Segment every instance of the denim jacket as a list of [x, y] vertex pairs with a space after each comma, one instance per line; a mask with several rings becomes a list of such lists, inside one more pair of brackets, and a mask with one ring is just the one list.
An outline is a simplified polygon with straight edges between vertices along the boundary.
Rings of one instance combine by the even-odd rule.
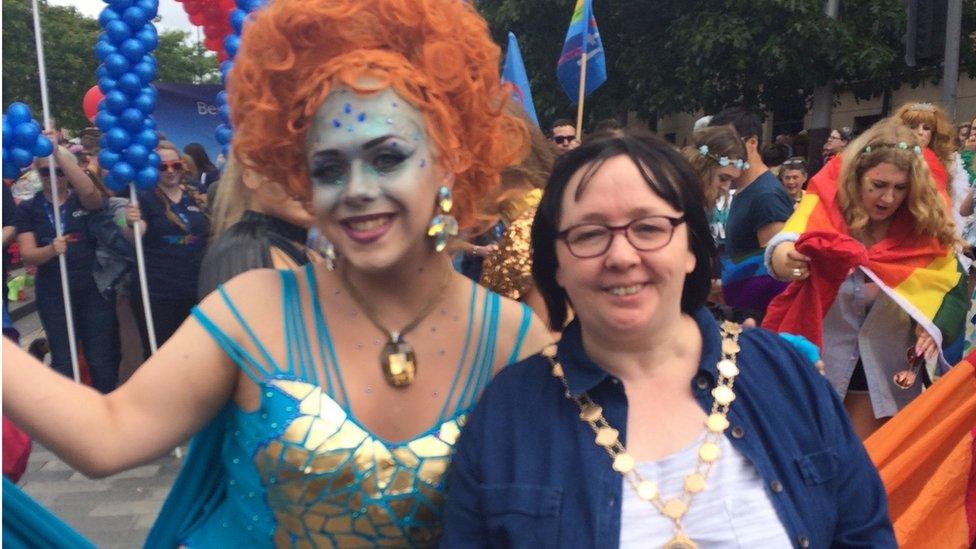
[[[520, 547], [530, 548], [618, 547], [621, 523], [622, 477], [611, 469], [610, 457], [594, 443], [591, 428], [579, 420], [577, 405], [566, 399], [545, 358], [535, 355], [502, 371], [486, 390], [462, 432], [450, 472], [442, 547]], [[735, 398], [728, 416], [731, 426], [725, 432], [734, 447], [752, 463], [763, 480], [779, 518], [796, 547], [896, 547], [883, 486], [877, 472], [850, 425], [841, 402], [826, 380], [790, 346], [772, 333], [761, 329], [746, 329], [739, 339], [742, 348], [737, 359], [741, 372], [734, 382]], [[565, 330], [557, 352], [572, 393], [588, 392], [603, 409], [608, 422], [619, 430], [625, 445], [628, 404], [622, 382], [591, 361], [582, 348], [580, 326], [575, 322]], [[717, 324], [703, 308], [693, 315], [704, 338], [699, 373], [690, 381], [693, 394], [706, 413], [711, 410], [711, 390], [716, 384], [721, 337]]]

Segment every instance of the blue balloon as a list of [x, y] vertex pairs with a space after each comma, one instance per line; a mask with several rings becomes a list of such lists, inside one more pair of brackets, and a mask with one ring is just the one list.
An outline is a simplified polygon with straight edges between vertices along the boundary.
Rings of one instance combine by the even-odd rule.
[[144, 129], [135, 136], [134, 142], [144, 146], [149, 149], [155, 149], [158, 144], [158, 138], [155, 131], [148, 129]]
[[224, 104], [218, 108], [218, 113], [221, 120], [224, 124], [230, 124], [230, 109], [228, 105]]
[[161, 160], [158, 153], [153, 150], [149, 153], [147, 158], [146, 165], [152, 167], [159, 167]]
[[120, 52], [132, 63], [138, 63], [146, 52], [144, 45], [138, 39], [130, 38], [124, 41], [120, 46]]
[[132, 145], [131, 145], [125, 150], [124, 157], [125, 161], [135, 168], [139, 168], [144, 166], [147, 164], [148, 156], [150, 151], [143, 145], [137, 143]]
[[240, 36], [233, 34], [229, 34], [224, 41], [224, 46], [227, 53], [231, 58], [235, 57], [237, 53], [240, 43]]
[[13, 128], [13, 144], [17, 147], [28, 149], [32, 147], [36, 141], [37, 137], [40, 132], [40, 128], [35, 122], [31, 121], [18, 124]]
[[261, 7], [264, 3], [263, 0], [238, 0], [237, 5], [243, 10], [250, 13]]
[[138, 171], [135, 177], [135, 181], [136, 185], [139, 190], [150, 190], [157, 183], [159, 175], [158, 169], [154, 166], [146, 166]]
[[109, 148], [109, 143], [107, 135], [103, 134], [99, 139], [99, 143], [101, 151], [102, 150], [108, 150]]
[[232, 138], [232, 130], [227, 124], [222, 124], [217, 127], [216, 133], [216, 138], [219, 143], [223, 145], [226, 145], [230, 143]]
[[108, 55], [106, 57], [103, 61], [103, 65], [111, 77], [115, 78], [119, 78], [130, 70], [130, 64], [127, 58], [121, 54], [116, 52]]
[[121, 44], [127, 39], [131, 38], [132, 34], [130, 27], [124, 22], [120, 20], [114, 20], [107, 23], [104, 28], [106, 36], [107, 36], [111, 43], [117, 46]]
[[105, 94], [104, 103], [103, 105], [105, 110], [114, 115], [118, 115], [122, 113], [123, 110], [129, 106], [129, 99], [125, 94], [118, 90], [114, 90]]
[[107, 77], [111, 77], [110, 73], [104, 64], [101, 64], [96, 68], [95, 73], [96, 77], [99, 79]]
[[126, 161], [120, 161], [113, 166], [110, 170], [111, 174], [116, 181], [127, 183], [132, 180], [135, 175], [135, 170]]
[[45, 135], [39, 135], [34, 145], [32, 152], [35, 157], [45, 157], [50, 156], [53, 152], [53, 146], [51, 141]]
[[230, 21], [235, 34], [241, 35], [244, 24], [246, 20], [247, 14], [246, 12], [240, 9], [236, 9], [231, 12]]
[[143, 45], [147, 51], [154, 50], [158, 44], [158, 34], [154, 26], [150, 24], [148, 24], [138, 31], [135, 36]]
[[4, 114], [2, 124], [2, 139], [4, 144], [10, 143], [13, 133], [13, 128], [9, 122], [7, 116]]
[[99, 87], [104, 94], [117, 89], [117, 81], [110, 77], [102, 77], [104, 78], [99, 78], [98, 83]]
[[114, 127], [107, 131], [105, 135], [106, 135], [109, 147], [117, 151], [121, 151], [131, 143], [132, 139], [129, 133], [120, 127]]
[[95, 56], [99, 61], [103, 61], [108, 55], [117, 51], [114, 45], [110, 43], [105, 33], [102, 33], [101, 37], [96, 44], [94, 50]]
[[144, 89], [132, 102], [132, 105], [143, 113], [147, 115], [151, 114], [155, 107], [156, 100], [154, 94], [150, 93]]
[[216, 97], [216, 101], [220, 104], [227, 104], [228, 95], [226, 91], [222, 90], [217, 93]]
[[137, 6], [132, 6], [125, 9], [122, 15], [122, 20], [131, 28], [138, 28], [145, 24], [150, 18], [145, 10]]
[[143, 61], [137, 64], [132, 68], [132, 72], [138, 77], [142, 85], [146, 85], [155, 80], [157, 74], [155, 64], [153, 63], [147, 63]]
[[4, 159], [3, 164], [3, 179], [17, 179], [20, 174], [20, 169], [10, 161]]
[[102, 183], [112, 191], [116, 193], [121, 192], [125, 190], [127, 186], [125, 182], [118, 182], [112, 175], [110, 171], [103, 176]]
[[133, 4], [133, 0], [107, 0], [109, 4], [118, 12], [123, 12], [127, 8]]
[[115, 10], [110, 7], [104, 7], [98, 18], [99, 25], [103, 28], [110, 22], [116, 20], [120, 19], [119, 14]]
[[229, 74], [233, 67], [233, 61], [226, 61], [220, 64], [220, 69], [222, 82], [226, 83], [229, 78]]
[[105, 169], [111, 169], [116, 163], [120, 161], [121, 157], [119, 153], [106, 148], [102, 148], [98, 155], [99, 165]]
[[7, 118], [12, 127], [15, 127], [19, 124], [31, 121], [32, 117], [29, 107], [25, 104], [21, 102], [14, 102], [9, 105], [7, 111]]
[[95, 121], [96, 126], [104, 133], [118, 125], [118, 121], [117, 117], [107, 111], [102, 110], [96, 114]]
[[28, 149], [15, 147], [10, 152], [11, 161], [19, 168], [25, 168], [33, 162], [34, 158], [33, 154]]
[[157, 126], [156, 122], [151, 117], [147, 117], [143, 119], [143, 124], [144, 128], [149, 129], [155, 130]]
[[158, 11], [158, 5], [159, 5], [157, 0], [136, 0], [134, 5], [139, 7], [152, 17], [156, 15]]
[[134, 134], [143, 128], [143, 120], [145, 115], [142, 112], [135, 108], [130, 107], [130, 108], [125, 109], [118, 119], [118, 125], [130, 133]]
[[131, 72], [129, 72], [120, 77], [117, 82], [119, 91], [120, 90], [130, 97], [135, 97], [143, 90], [143, 84], [138, 75]]

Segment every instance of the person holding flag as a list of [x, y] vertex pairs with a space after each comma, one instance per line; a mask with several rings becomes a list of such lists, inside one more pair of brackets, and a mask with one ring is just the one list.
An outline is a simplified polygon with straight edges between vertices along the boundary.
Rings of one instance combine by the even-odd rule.
[[572, 102], [576, 102], [578, 106], [577, 112], [576, 135], [577, 140], [581, 139], [583, 118], [584, 99], [607, 80], [606, 60], [597, 24], [592, 12], [592, 0], [577, 0], [557, 66], [557, 78], [560, 86]]

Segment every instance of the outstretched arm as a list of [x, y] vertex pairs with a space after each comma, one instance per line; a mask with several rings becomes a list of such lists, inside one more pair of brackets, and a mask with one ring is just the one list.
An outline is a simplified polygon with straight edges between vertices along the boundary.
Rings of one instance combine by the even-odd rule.
[[[103, 395], [88, 387], [76, 384], [46, 367], [8, 340], [3, 342], [3, 411], [7, 416], [76, 469], [91, 477], [106, 476], [146, 462], [164, 454], [190, 437], [218, 413], [233, 396], [240, 372], [195, 318], [189, 318], [156, 354], [151, 357], [126, 383], [110, 394]], [[210, 296], [200, 307], [219, 326], [237, 326], [217, 296]], [[228, 335], [236, 339], [240, 330], [226, 329]], [[227, 287], [231, 296], [243, 294]]]

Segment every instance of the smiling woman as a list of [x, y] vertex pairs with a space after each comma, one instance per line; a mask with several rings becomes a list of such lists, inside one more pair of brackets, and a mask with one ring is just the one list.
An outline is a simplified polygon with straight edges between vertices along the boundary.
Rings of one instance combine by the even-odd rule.
[[825, 547], [833, 545], [895, 546], [881, 482], [827, 383], [785, 343], [767, 331], [725, 323], [720, 327], [703, 307], [709, 289], [715, 245], [709, 233], [702, 187], [688, 162], [661, 139], [624, 137], [593, 141], [565, 154], [552, 172], [533, 224], [533, 275], [548, 307], [552, 329], [563, 328], [569, 302], [576, 314], [558, 344], [500, 373], [486, 390], [463, 431], [449, 477], [444, 547], [666, 547]]
[[[504, 110], [510, 95], [497, 76], [500, 52], [471, 4], [454, 0], [275, 0], [248, 20], [228, 86], [235, 130], [234, 154], [257, 185], [280, 184], [294, 200], [314, 206], [315, 224], [334, 246], [335, 271], [318, 264], [292, 271], [255, 270], [240, 275], [203, 300], [172, 338], [120, 389], [104, 399], [41, 375], [33, 362], [4, 345], [4, 410], [67, 460], [88, 474], [105, 475], [151, 460], [198, 431], [184, 467], [146, 545], [152, 546], [432, 546], [439, 542], [446, 471], [461, 427], [488, 380], [502, 367], [542, 347], [549, 337], [528, 308], [489, 292], [454, 272], [448, 257], [439, 252], [448, 234], [474, 220], [474, 206], [497, 181], [502, 167], [517, 162], [527, 146], [525, 125]], [[40, 409], [37, 402], [59, 402], [58, 410]]]

